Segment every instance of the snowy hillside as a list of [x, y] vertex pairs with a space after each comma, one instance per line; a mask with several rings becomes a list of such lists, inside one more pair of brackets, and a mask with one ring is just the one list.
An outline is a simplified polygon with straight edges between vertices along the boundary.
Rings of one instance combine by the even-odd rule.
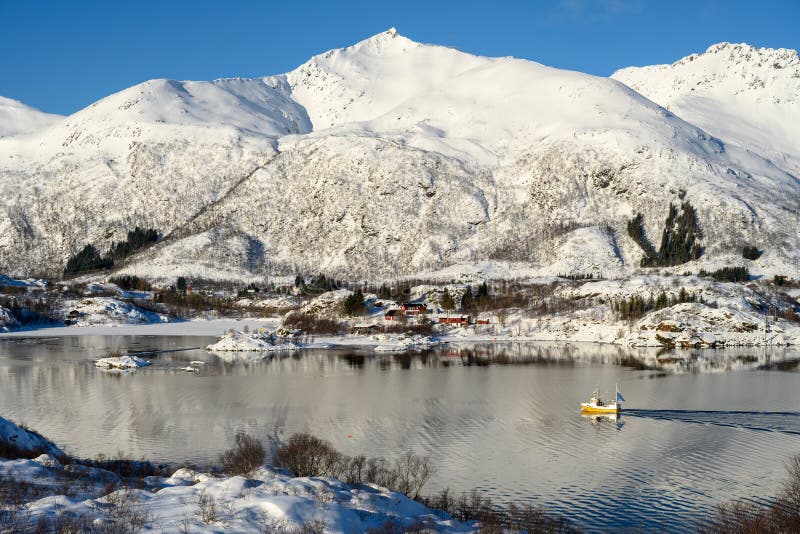
[[63, 118], [63, 116], [45, 113], [15, 100], [0, 96], [0, 137], [4, 137], [31, 133], [45, 128], [54, 124]]
[[689, 200], [697, 209], [704, 236], [703, 264], [741, 263], [741, 244], [752, 244], [766, 251], [750, 268], [753, 272], [784, 272], [796, 257], [796, 228], [788, 219], [798, 208], [798, 186], [788, 159], [773, 160], [771, 151], [751, 152], [737, 138], [730, 141], [665, 110], [622, 83], [512, 58], [484, 58], [445, 47], [416, 43], [390, 30], [347, 48], [323, 53], [286, 75], [207, 82], [149, 81], [108, 97], [37, 134], [0, 140], [0, 258], [0, 272], [60, 274], [68, 257], [90, 242], [103, 249], [136, 226], [156, 228], [165, 238], [122, 266], [127, 273], [167, 278], [179, 275], [243, 280], [264, 275], [322, 271], [342, 277], [394, 277], [479, 261], [514, 262], [539, 275], [570, 271], [624, 274], [638, 268], [642, 252], [625, 232], [627, 220], [643, 212], [648, 236], [658, 239], [669, 204]]
[[670, 65], [626, 68], [616, 72], [612, 76], [688, 121], [727, 142], [731, 142], [769, 157], [773, 162], [796, 176], [800, 176], [800, 61], [797, 50], [756, 48], [746, 44], [721, 43], [712, 46], [704, 53], [690, 55]]

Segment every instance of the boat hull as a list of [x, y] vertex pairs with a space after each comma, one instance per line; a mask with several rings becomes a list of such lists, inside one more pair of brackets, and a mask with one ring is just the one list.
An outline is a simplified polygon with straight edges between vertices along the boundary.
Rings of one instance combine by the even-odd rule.
[[583, 413], [596, 414], [607, 414], [611, 413], [615, 414], [620, 412], [621, 408], [618, 404], [614, 404], [606, 406], [598, 406], [587, 403], [581, 403], [581, 410]]

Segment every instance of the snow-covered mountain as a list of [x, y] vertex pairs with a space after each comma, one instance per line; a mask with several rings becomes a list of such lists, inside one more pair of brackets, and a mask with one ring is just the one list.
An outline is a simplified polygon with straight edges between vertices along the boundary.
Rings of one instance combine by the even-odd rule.
[[655, 102], [717, 137], [764, 155], [783, 168], [796, 176], [800, 176], [800, 59], [796, 50], [758, 48], [745, 44], [720, 43], [712, 46], [704, 53], [691, 55], [671, 64], [618, 70], [612, 77], [628, 85]]
[[319, 271], [344, 277], [393, 277], [475, 262], [533, 273], [581, 272], [625, 273], [638, 268], [641, 251], [625, 233], [627, 220], [643, 212], [649, 236], [658, 240], [669, 203], [689, 199], [697, 209], [704, 233], [705, 263], [741, 262], [741, 244], [753, 244], [766, 251], [753, 270], [782, 271], [796, 258], [797, 180], [792, 166], [767, 151], [753, 151], [737, 137], [730, 140], [680, 114], [668, 111], [616, 80], [556, 69], [520, 59], [476, 57], [451, 48], [416, 43], [390, 30], [353, 46], [316, 56], [289, 74], [253, 79], [229, 79], [206, 82], [149, 81], [110, 96], [35, 134], [0, 139], [0, 272], [59, 274], [69, 256], [90, 241], [103, 249], [137, 225], [156, 228], [167, 237], [123, 267], [129, 272], [166, 277], [181, 275], [232, 278]]
[[46, 113], [26, 105], [16, 100], [0, 96], [0, 137], [12, 136], [30, 133], [48, 127], [63, 118], [62, 116]]

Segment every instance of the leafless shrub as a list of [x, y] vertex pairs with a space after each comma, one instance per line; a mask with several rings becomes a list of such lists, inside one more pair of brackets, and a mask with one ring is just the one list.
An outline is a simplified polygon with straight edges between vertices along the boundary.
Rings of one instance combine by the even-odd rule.
[[214, 496], [210, 495], [203, 489], [198, 496], [198, 508], [196, 514], [206, 525], [218, 521], [219, 509], [218, 503]]
[[305, 433], [298, 433], [291, 436], [288, 442], [276, 451], [275, 461], [277, 466], [285, 468], [298, 477], [317, 476], [326, 476], [335, 477], [339, 475], [343, 459], [342, 455], [327, 441]]
[[265, 513], [259, 514], [257, 527], [262, 534], [323, 534], [327, 524], [321, 520], [314, 520], [308, 521], [298, 526], [290, 525], [286, 518], [277, 519], [272, 517]]
[[429, 507], [446, 512], [451, 516], [462, 521], [479, 521], [479, 531], [483, 534], [504, 534], [527, 533], [565, 533], [576, 532], [575, 528], [562, 516], [550, 514], [541, 509], [529, 506], [519, 507], [512, 503], [505, 507], [497, 506], [487, 497], [473, 490], [454, 497], [448, 489], [444, 489], [438, 494], [428, 498], [418, 499]]
[[303, 523], [297, 531], [298, 534], [323, 534], [325, 530], [326, 524], [323, 520], [311, 520]]
[[30, 484], [25, 480], [17, 478], [10, 467], [6, 472], [0, 471], [0, 503], [10, 505], [15, 508], [22, 506], [25, 502], [29, 490]]
[[708, 534], [745, 534], [767, 532], [800, 532], [800, 455], [796, 455], [789, 462], [787, 466], [788, 476], [778, 497], [769, 506], [745, 501], [736, 501], [722, 504], [718, 507], [714, 516], [700, 526], [698, 530]]
[[327, 441], [305, 433], [299, 433], [291, 436], [287, 443], [277, 448], [275, 455], [275, 462], [278, 467], [286, 468], [296, 476], [321, 476], [341, 479], [351, 484], [372, 483], [404, 494], [415, 499], [420, 497], [422, 489], [434, 472], [428, 458], [419, 456], [408, 451], [392, 464], [383, 458], [349, 457], [340, 453]]
[[387, 325], [384, 330], [385, 333], [431, 336], [435, 335], [437, 333], [435, 324], [429, 321], [413, 324], [404, 324], [400, 323]]
[[368, 482], [390, 489], [394, 488], [397, 480], [397, 474], [386, 459], [380, 458], [370, 458], [367, 462], [366, 470], [363, 482]]
[[430, 463], [430, 459], [426, 457], [418, 456], [409, 451], [396, 460], [394, 470], [397, 474], [397, 478], [395, 484], [396, 491], [404, 494], [413, 499], [418, 499], [421, 494], [421, 490], [433, 474], [434, 470]]
[[184, 515], [183, 519], [181, 520], [180, 527], [180, 532], [184, 534], [189, 534], [191, 526], [191, 520], [188, 515]]
[[134, 534], [143, 530], [152, 522], [152, 515], [145, 509], [140, 506], [140, 502], [138, 491], [131, 488], [124, 488], [105, 496], [104, 500], [109, 506], [105, 513], [113, 520], [114, 527], [113, 532], [121, 534]]
[[392, 520], [388, 520], [379, 527], [375, 527], [371, 528], [366, 531], [367, 534], [418, 534], [436, 532], [437, 529], [427, 525], [423, 522], [419, 520], [415, 520], [410, 523], [405, 524]]
[[336, 334], [341, 331], [342, 327], [340, 323], [330, 319], [317, 317], [313, 315], [297, 312], [290, 312], [285, 317], [283, 323], [284, 327], [290, 329], [298, 329], [307, 334], [327, 335]]
[[83, 534], [95, 531], [93, 518], [85, 514], [75, 514], [65, 511], [61, 511], [52, 521], [42, 518], [37, 525], [37, 532], [47, 533], [54, 532], [60, 534]]
[[360, 484], [364, 479], [364, 475], [367, 464], [367, 458], [362, 455], [349, 458], [343, 470], [343, 480], [349, 484]]
[[[10, 503], [0, 509], [0, 532], [7, 533], [20, 532], [24, 532], [30, 523], [31, 511], [27, 506], [14, 504]], [[0, 499], [0, 503], [5, 503], [6, 500]]]
[[240, 475], [247, 476], [263, 464], [266, 452], [264, 446], [258, 439], [239, 430], [234, 439], [234, 446], [220, 455], [220, 462], [224, 470], [231, 475]]
[[388, 520], [379, 527], [374, 527], [367, 530], [365, 534], [405, 534], [406, 530], [397, 521]]

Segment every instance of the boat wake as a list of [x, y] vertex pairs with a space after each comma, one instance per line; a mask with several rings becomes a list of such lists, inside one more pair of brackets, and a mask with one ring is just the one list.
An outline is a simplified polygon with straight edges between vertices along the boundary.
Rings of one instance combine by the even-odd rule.
[[800, 412], [741, 411], [693, 410], [660, 410], [626, 409], [623, 414], [628, 417], [636, 417], [668, 421], [675, 421], [698, 424], [704, 424], [765, 432], [775, 432], [790, 435], [800, 435]]

